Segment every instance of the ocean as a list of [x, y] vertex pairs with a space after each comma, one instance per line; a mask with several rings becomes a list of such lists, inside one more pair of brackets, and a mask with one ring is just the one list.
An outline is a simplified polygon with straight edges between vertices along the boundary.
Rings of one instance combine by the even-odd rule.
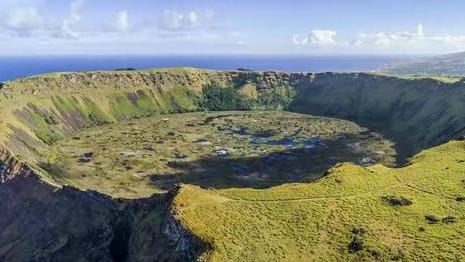
[[24, 77], [46, 73], [70, 71], [114, 70], [120, 68], [129, 68], [142, 69], [164, 67], [192, 67], [219, 70], [233, 70], [239, 68], [261, 71], [312, 72], [360, 72], [371, 71], [382, 68], [389, 64], [400, 61], [404, 58], [397, 56], [248, 56], [244, 55], [226, 56], [195, 56], [165, 55], [163, 56], [35, 56], [13, 57], [0, 57], [0, 81], [2, 82]]

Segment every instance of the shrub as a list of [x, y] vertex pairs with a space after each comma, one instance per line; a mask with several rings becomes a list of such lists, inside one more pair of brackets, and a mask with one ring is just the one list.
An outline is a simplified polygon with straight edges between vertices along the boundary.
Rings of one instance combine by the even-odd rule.
[[444, 217], [442, 220], [443, 223], [448, 224], [455, 223], [457, 219], [455, 218], [457, 217], [450, 216], [446, 216], [448, 217]]
[[461, 202], [465, 202], [465, 196], [458, 196], [456, 199], [456, 201]]
[[440, 220], [437, 216], [433, 215], [428, 215], [426, 216], [425, 217], [425, 218], [429, 224], [435, 224], [439, 222]]
[[250, 110], [253, 104], [250, 99], [238, 93], [237, 90], [232, 87], [222, 87], [217, 84], [213, 83], [208, 85], [203, 88], [203, 94], [201, 102], [201, 108], [205, 110], [212, 111], [242, 110]]
[[89, 120], [93, 123], [97, 125], [101, 125], [110, 123], [110, 121], [103, 115], [96, 112], [92, 112], [88, 114]]
[[390, 196], [383, 196], [382, 199], [386, 202], [392, 206], [407, 206], [412, 205], [412, 201], [409, 199], [404, 197]]
[[351, 231], [353, 234], [358, 235], [365, 235], [367, 233], [367, 229], [366, 229], [362, 227], [354, 227]]
[[364, 241], [362, 237], [358, 235], [355, 235], [352, 240], [349, 244], [349, 248], [350, 252], [357, 252], [362, 250], [363, 248], [364, 250]]
[[258, 102], [260, 106], [270, 109], [286, 109], [292, 101], [295, 95], [295, 91], [291, 87], [281, 86], [276, 87], [259, 93]]

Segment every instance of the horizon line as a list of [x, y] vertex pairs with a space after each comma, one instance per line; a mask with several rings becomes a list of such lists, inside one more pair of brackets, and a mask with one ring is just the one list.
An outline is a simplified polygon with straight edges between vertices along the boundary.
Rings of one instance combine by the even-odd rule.
[[[76, 54], [64, 53], [62, 54], [24, 54], [26, 55], [18, 54], [0, 54], [0, 58], [15, 57], [13, 58], [26, 57], [94, 57], [98, 56], [105, 57], [145, 57], [202, 57], [240, 57], [244, 56], [259, 57], [421, 57], [449, 55], [454, 53], [428, 54], [355, 54], [304, 54], [276, 53], [265, 53], [261, 54], [245, 53], [207, 53], [203, 54], [195, 53], [190, 54], [188, 53], [165, 53], [153, 54], [149, 53], [145, 54], [137, 53], [132, 54], [130, 53], [122, 54], [124, 53], [104, 54]], [[459, 53], [461, 52], [454, 52]]]

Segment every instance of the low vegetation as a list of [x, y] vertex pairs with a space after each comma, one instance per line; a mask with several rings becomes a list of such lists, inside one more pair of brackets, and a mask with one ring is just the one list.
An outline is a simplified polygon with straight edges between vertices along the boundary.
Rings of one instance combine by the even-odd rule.
[[412, 205], [413, 202], [409, 199], [404, 197], [390, 196], [383, 196], [382, 199], [387, 203], [392, 206], [407, 206]]
[[203, 88], [202, 92], [201, 109], [209, 111], [217, 111], [240, 110], [248, 110], [252, 109], [252, 102], [249, 98], [245, 96], [240, 94], [237, 90], [230, 86], [223, 87], [215, 83], [212, 83]]
[[114, 196], [135, 198], [169, 190], [179, 183], [186, 183], [215, 188], [246, 187], [264, 188], [288, 182], [312, 181], [322, 176], [328, 168], [338, 162], [343, 161], [365, 164], [381, 163], [392, 166], [395, 161], [395, 153], [392, 142], [383, 138], [380, 134], [371, 133], [351, 122], [336, 119], [316, 117], [299, 114], [273, 111], [227, 112], [217, 113], [200, 113], [176, 114], [123, 122], [84, 130], [51, 146], [45, 154], [47, 160], [40, 165], [57, 179], [83, 189], [94, 189]]
[[465, 142], [455, 141], [423, 152], [414, 158], [409, 166], [401, 168], [388, 168], [381, 165], [376, 165], [365, 168], [351, 164], [343, 164], [332, 169], [329, 175], [321, 179], [317, 183], [284, 185], [264, 190], [242, 189], [207, 190], [192, 186], [183, 186], [175, 200], [175, 214], [189, 229], [211, 245], [212, 249], [204, 255], [213, 261], [256, 261], [283, 260], [287, 261], [320, 260], [330, 261], [391, 260], [418, 261], [432, 260], [439, 261], [459, 261], [464, 259], [465, 205], [455, 200], [457, 195], [465, 193], [465, 163], [457, 161], [465, 158]]

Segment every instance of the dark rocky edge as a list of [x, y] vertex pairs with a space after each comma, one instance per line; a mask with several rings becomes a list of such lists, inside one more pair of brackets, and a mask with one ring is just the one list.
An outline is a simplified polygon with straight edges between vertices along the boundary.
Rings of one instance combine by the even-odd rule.
[[[189, 231], [183, 227], [182, 223], [176, 218], [176, 212], [173, 208], [169, 208], [168, 215], [164, 216], [163, 228], [163, 232], [166, 236], [171, 246], [175, 249], [174, 251], [181, 256], [183, 260], [190, 261], [194, 261], [204, 253], [211, 249], [211, 248], [208, 244], [203, 242]], [[167, 194], [169, 199], [172, 200], [175, 196], [182, 186], [178, 186]]]
[[0, 187], [0, 209], [2, 213], [0, 217], [0, 261], [73, 261], [78, 258], [82, 261], [193, 261], [201, 252], [202, 244], [186, 230], [182, 226], [170, 213], [170, 200], [176, 192], [163, 195], [155, 195], [149, 198], [133, 200], [117, 199], [92, 191], [83, 191], [67, 186], [60, 188], [41, 181], [40, 177], [30, 168], [9, 155], [3, 148], [0, 152], [0, 173], [2, 180]]

